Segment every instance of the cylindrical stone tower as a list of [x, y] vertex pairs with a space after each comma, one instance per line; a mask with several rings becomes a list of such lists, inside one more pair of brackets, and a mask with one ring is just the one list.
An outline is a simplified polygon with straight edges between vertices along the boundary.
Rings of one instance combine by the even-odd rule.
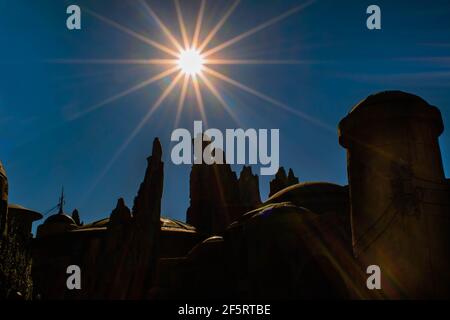
[[450, 209], [448, 201], [448, 183], [444, 175], [438, 138], [444, 130], [440, 111], [417, 96], [399, 91], [389, 91], [372, 95], [355, 106], [339, 125], [339, 142], [347, 151], [348, 173], [351, 207], [352, 241], [354, 254], [364, 271], [370, 265], [378, 265], [381, 270], [381, 294], [387, 298], [429, 298], [449, 296]]

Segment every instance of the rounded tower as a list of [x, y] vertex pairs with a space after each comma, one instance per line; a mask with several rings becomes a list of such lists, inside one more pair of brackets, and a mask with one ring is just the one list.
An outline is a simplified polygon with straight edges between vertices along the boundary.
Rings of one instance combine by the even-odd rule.
[[447, 195], [448, 183], [445, 179], [438, 138], [444, 130], [440, 111], [417, 96], [399, 91], [387, 91], [370, 96], [355, 106], [339, 124], [339, 142], [347, 151], [348, 174], [351, 209], [352, 243], [354, 254], [364, 271], [370, 265], [378, 265], [381, 270], [382, 295], [388, 298], [419, 298], [444, 297], [449, 295], [449, 211]]

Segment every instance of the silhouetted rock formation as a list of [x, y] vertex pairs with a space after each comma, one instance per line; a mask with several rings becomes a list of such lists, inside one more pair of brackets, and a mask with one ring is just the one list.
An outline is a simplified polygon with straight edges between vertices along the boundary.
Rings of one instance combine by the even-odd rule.
[[240, 197], [237, 177], [228, 164], [215, 164], [211, 165], [201, 164], [193, 164], [190, 176], [190, 206], [186, 214], [187, 222], [197, 228], [198, 231], [208, 235], [221, 233], [227, 226], [239, 216], [239, 212], [236, 212]]
[[132, 217], [130, 209], [127, 207], [123, 198], [119, 198], [117, 202], [116, 208], [112, 211], [111, 215], [109, 220], [110, 226], [127, 224], [131, 222], [132, 221]]
[[274, 178], [270, 183], [270, 188], [269, 197], [281, 190], [292, 185], [299, 183], [298, 177], [295, 177], [294, 173], [292, 169], [289, 169], [288, 175], [287, 176], [284, 167], [280, 167]]
[[[108, 219], [66, 230], [71, 233], [71, 237], [66, 238], [59, 232], [53, 233], [38, 234], [35, 251], [36, 263], [33, 271], [35, 280], [38, 284], [39, 293], [45, 298], [57, 299], [73, 298], [135, 299], [144, 297], [152, 286], [152, 282], [156, 268], [156, 262], [159, 257], [159, 240], [161, 227], [160, 218], [161, 199], [163, 190], [163, 164], [161, 160], [161, 144], [157, 138], [153, 144], [152, 156], [148, 158], [148, 164], [144, 179], [134, 201], [133, 216], [123, 199], [119, 199], [115, 208]], [[82, 290], [78, 292], [65, 289], [66, 276], [65, 271], [69, 264], [78, 264], [83, 272]], [[65, 223], [61, 219], [67, 217], [73, 222], [72, 218], [63, 214], [58, 214], [48, 218], [40, 227], [47, 226], [47, 230], [51, 231], [54, 223]], [[54, 260], [42, 258], [50, 253]], [[51, 288], [47, 285], [48, 279], [53, 279]], [[72, 247], [74, 251], [66, 252], [68, 247]], [[48, 241], [56, 238], [60, 241]]]
[[292, 168], [290, 168], [288, 174], [288, 183], [289, 185], [293, 185], [299, 183], [299, 181], [298, 177], [295, 176]]
[[75, 208], [71, 215], [76, 224], [79, 226], [83, 225], [83, 224], [80, 219], [79, 213], [80, 212], [76, 209]]
[[261, 204], [261, 200], [259, 186], [259, 178], [257, 174], [253, 174], [250, 166], [244, 166], [240, 174], [238, 182], [239, 187], [240, 199], [240, 204], [245, 207], [249, 209], [244, 211], [252, 210]]
[[[160, 142], [155, 141], [144, 180], [140, 186], [131, 214], [124, 201], [120, 198], [110, 217], [84, 226], [77, 226], [70, 216], [59, 214], [48, 218], [34, 243], [33, 279], [37, 289], [44, 299], [98, 298], [102, 299], [215, 298], [241, 299], [346, 298], [360, 299], [379, 298], [446, 298], [450, 297], [449, 280], [449, 223], [448, 216], [450, 185], [444, 175], [438, 137], [444, 129], [439, 111], [418, 97], [400, 92], [386, 92], [369, 97], [358, 105], [341, 121], [339, 142], [347, 149], [349, 187], [325, 182], [299, 182], [291, 169], [288, 174], [281, 167], [270, 187], [271, 197], [259, 206], [258, 180], [249, 167], [243, 167], [239, 180], [229, 165], [193, 164], [190, 177], [191, 201], [187, 214], [189, 224], [160, 217], [163, 176]], [[68, 291], [65, 286], [66, 269], [69, 264], [79, 264], [83, 273], [81, 290]], [[367, 267], [373, 264], [381, 266], [382, 289], [376, 290], [367, 289]], [[244, 214], [245, 210], [255, 205], [259, 207]]]
[[[257, 175], [253, 175], [250, 167], [244, 166], [239, 179], [229, 164], [215, 164], [209, 165], [202, 163], [202, 164], [193, 164], [190, 175], [190, 206], [187, 211], [186, 216], [187, 223], [196, 227], [197, 231], [206, 235], [221, 234], [230, 223], [236, 220], [244, 213], [257, 207], [261, 203], [259, 189], [259, 179]], [[204, 138], [202, 142], [202, 151], [210, 144], [209, 138]], [[213, 155], [224, 152], [221, 150], [215, 149]]]
[[133, 211], [134, 225], [134, 240], [132, 244], [132, 250], [134, 254], [134, 277], [131, 284], [129, 298], [137, 298], [141, 297], [151, 288], [151, 284], [156, 266], [156, 262], [159, 255], [158, 250], [160, 231], [161, 205], [161, 201], [163, 190], [163, 182], [164, 172], [162, 160], [162, 148], [159, 139], [155, 139], [153, 145], [152, 156], [148, 158], [148, 165], [144, 180], [139, 189], [137, 196], [134, 201]]

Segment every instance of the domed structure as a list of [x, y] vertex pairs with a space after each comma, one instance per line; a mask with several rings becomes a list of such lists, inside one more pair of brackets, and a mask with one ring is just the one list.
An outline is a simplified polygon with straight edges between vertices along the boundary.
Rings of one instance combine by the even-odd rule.
[[427, 107], [429, 106], [427, 102], [419, 96], [401, 91], [390, 90], [392, 91], [385, 91], [370, 95], [354, 106], [349, 113], [359, 112], [360, 110], [374, 107], [378, 105], [381, 106], [386, 106], [390, 105], [397, 109], [401, 108], [422, 107]]
[[[224, 237], [226, 241], [232, 273], [236, 275], [237, 280], [247, 279], [238, 285], [240, 291], [238, 296], [247, 297], [282, 299], [293, 299], [309, 297], [326, 298], [347, 297], [347, 289], [342, 276], [338, 271], [340, 264], [337, 260], [330, 261], [328, 254], [334, 250], [333, 245], [343, 243], [338, 231], [339, 221], [327, 219], [328, 214], [319, 214], [289, 202], [268, 203], [263, 207], [248, 213], [240, 220], [230, 225]], [[296, 187], [301, 190], [301, 186]]]
[[75, 223], [74, 219], [70, 216], [66, 214], [59, 214], [59, 213], [49, 217], [45, 220], [44, 224], [56, 223], [69, 224], [75, 224]]
[[76, 229], [77, 225], [71, 216], [62, 213], [57, 213], [47, 218], [43, 224], [38, 226], [36, 238], [40, 238], [46, 236], [57, 234]]
[[[420, 136], [420, 132], [425, 126], [432, 130], [432, 135], [437, 136], [443, 133], [444, 128], [441, 114], [438, 108], [430, 105], [424, 100], [418, 96], [400, 91], [385, 91], [371, 95], [354, 106], [346, 117], [341, 120], [339, 124], [339, 141], [341, 145], [347, 148], [349, 144], [371, 138], [373, 133], [380, 132], [379, 136], [383, 138], [388, 135], [401, 135], [405, 133], [404, 126], [419, 123], [420, 121], [420, 126], [416, 125], [417, 129], [410, 132], [415, 134], [409, 138], [416, 139]], [[404, 141], [410, 137], [404, 136]]]
[[297, 206], [306, 208], [318, 214], [336, 212], [343, 214], [347, 213], [348, 205], [348, 188], [346, 187], [331, 183], [325, 182], [306, 182], [304, 183], [299, 183], [288, 187], [276, 193], [267, 200], [263, 205], [274, 203], [291, 202]]
[[74, 230], [78, 228], [78, 225], [72, 217], [64, 213], [64, 206], [65, 202], [64, 193], [64, 188], [62, 188], [62, 192], [57, 206], [58, 210], [58, 213], [50, 216], [46, 219], [42, 225], [38, 226], [37, 231], [36, 237], [39, 238], [61, 233], [68, 231]]

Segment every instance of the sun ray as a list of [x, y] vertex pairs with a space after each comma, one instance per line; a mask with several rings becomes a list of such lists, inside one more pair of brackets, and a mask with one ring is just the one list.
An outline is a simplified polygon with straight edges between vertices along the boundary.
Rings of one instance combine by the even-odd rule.
[[90, 188], [91, 193], [95, 188], [96, 186], [101, 180], [109, 171], [112, 166], [119, 157], [128, 146], [129, 144], [135, 137], [140, 131], [145, 124], [162, 103], [167, 97], [173, 89], [182, 76], [181, 71], [172, 81], [169, 85], [164, 91], [155, 103], [149, 110], [142, 120], [138, 124], [127, 138], [121, 145], [107, 164], [104, 169], [96, 179]]
[[230, 78], [223, 74], [208, 67], [204, 67], [204, 71], [209, 74], [228, 83], [245, 91], [254, 95], [259, 98], [268, 102], [285, 110], [306, 120], [316, 125], [326, 129], [331, 132], [335, 133], [335, 129], [319, 120], [300, 111], [292, 108], [264, 94], [241, 83], [235, 80]]
[[206, 1], [204, 0], [202, 0], [201, 3], [198, 15], [196, 24], [193, 38], [192, 42], [192, 46], [193, 48], [197, 48], [198, 44], [198, 40], [202, 23], [204, 12]]
[[185, 50], [189, 48], [189, 41], [188, 37], [185, 23], [183, 17], [180, 5], [179, 0], [174, 0], [175, 4], [176, 11], [179, 25], [182, 36], [184, 47]]
[[311, 61], [293, 60], [269, 60], [249, 59], [205, 59], [204, 65], [247, 65], [268, 64], [266, 65], [285, 64], [290, 65], [297, 64], [308, 64], [312, 63]]
[[228, 104], [223, 98], [219, 92], [210, 80], [202, 73], [200, 73], [199, 76], [210, 91], [216, 98], [220, 103], [222, 106], [228, 113], [235, 122], [241, 127], [243, 127], [240, 121], [235, 114], [231, 108]]
[[172, 34], [171, 32], [154, 11], [148, 4], [145, 0], [140, 0], [140, 2], [152, 17], [157, 23], [161, 29], [165, 34], [167, 37], [177, 49], [179, 51], [183, 50], [183, 48], [177, 40]]
[[198, 79], [196, 75], [192, 75], [192, 80], [194, 88], [195, 94], [197, 100], [198, 106], [203, 122], [208, 126], [207, 119], [205, 112], [203, 99], [202, 96], [199, 85]]
[[108, 98], [81, 112], [74, 116], [74, 120], [75, 119], [79, 118], [104, 106], [112, 102], [132, 93], [149, 85], [153, 83], [174, 73], [179, 70], [178, 66], [169, 69], [161, 72], [158, 74], [123, 91]]
[[[327, 129], [331, 130], [329, 126], [303, 112], [292, 108], [270, 97], [235, 80], [216, 70], [206, 67], [206, 65], [286, 65], [315, 63], [314, 61], [300, 60], [235, 59], [206, 58], [300, 11], [314, 3], [317, 0], [310, 0], [283, 13], [206, 51], [205, 50], [235, 10], [241, 1], [235, 0], [218, 22], [207, 34], [206, 38], [200, 42], [202, 26], [205, 15], [206, 0], [201, 0], [195, 23], [194, 31], [190, 40], [187, 30], [179, 0], [174, 0], [177, 17], [182, 39], [180, 43], [169, 29], [145, 0], [139, 0], [149, 14], [154, 20], [176, 49], [168, 47], [90, 10], [85, 11], [104, 22], [158, 49], [175, 57], [175, 59], [67, 59], [52, 60], [55, 63], [82, 64], [105, 64], [168, 65], [169, 69], [162, 72], [151, 78], [139, 83], [100, 102], [77, 115], [76, 118], [97, 109], [174, 73], [179, 69], [180, 72], [162, 94], [150, 111], [148, 118], [155, 111], [184, 74], [184, 80], [182, 84], [176, 112], [175, 125], [178, 125], [186, 99], [190, 82], [193, 86], [196, 100], [202, 119], [206, 124], [205, 102], [201, 92], [205, 86], [219, 102], [226, 112], [239, 124], [239, 120], [230, 106], [226, 101], [209, 77], [210, 75], [231, 85], [249, 93], [271, 104]], [[201, 58], [187, 54], [185, 50], [193, 50]], [[199, 68], [191, 68], [194, 63], [200, 64]], [[203, 68], [205, 74], [201, 73]]]
[[317, 0], [310, 0], [303, 4], [295, 7], [280, 15], [271, 19], [266, 22], [255, 27], [231, 39], [226, 41], [219, 45], [203, 53], [204, 57], [206, 57], [234, 44], [237, 42], [242, 40], [260, 31], [297, 12], [313, 4]]
[[187, 74], [186, 73], [184, 79], [179, 100], [177, 110], [175, 121], [175, 128], [178, 127], [179, 121], [184, 104], [186, 98], [187, 90], [189, 82], [189, 77], [191, 77]]
[[225, 23], [229, 17], [233, 12], [240, 2], [240, 0], [236, 0], [217, 24], [209, 33], [205, 39], [202, 43], [198, 48], [199, 51], [203, 51], [216, 34]]
[[149, 111], [142, 120], [133, 132], [133, 138], [135, 134], [136, 135], [145, 123], [161, 105], [167, 97], [172, 91], [183, 75], [182, 72], [179, 72], [169, 85], [150, 109]]
[[45, 60], [49, 63], [62, 64], [116, 64], [120, 65], [124, 64], [129, 65], [176, 65], [178, 60], [176, 59], [55, 59], [51, 60]]
[[139, 40], [160, 50], [172, 56], [177, 57], [179, 53], [155, 41], [124, 26], [112, 20], [101, 15], [96, 13], [88, 8], [84, 7], [82, 12], [85, 12], [107, 24]]

